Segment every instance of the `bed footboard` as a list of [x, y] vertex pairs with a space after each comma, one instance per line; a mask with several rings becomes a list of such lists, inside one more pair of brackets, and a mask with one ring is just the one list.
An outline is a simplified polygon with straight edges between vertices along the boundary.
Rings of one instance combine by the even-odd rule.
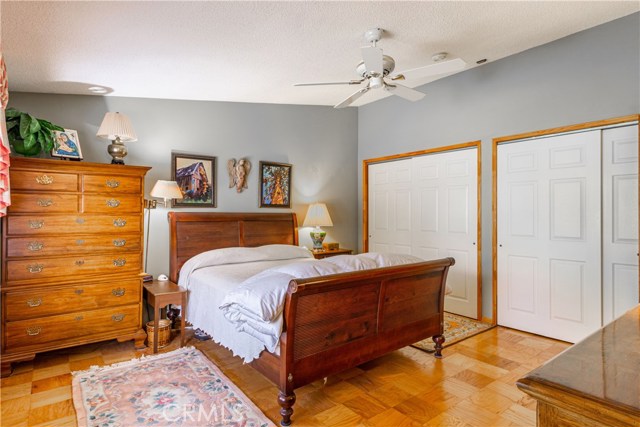
[[346, 370], [400, 348], [429, 337], [434, 337], [439, 357], [443, 342], [443, 310], [446, 278], [449, 267], [455, 263], [453, 257], [427, 262], [306, 279], [294, 280], [290, 282], [284, 311], [286, 330], [282, 335], [279, 377], [280, 392], [278, 400], [281, 407], [282, 425], [290, 425], [295, 400], [294, 389], [321, 378]]

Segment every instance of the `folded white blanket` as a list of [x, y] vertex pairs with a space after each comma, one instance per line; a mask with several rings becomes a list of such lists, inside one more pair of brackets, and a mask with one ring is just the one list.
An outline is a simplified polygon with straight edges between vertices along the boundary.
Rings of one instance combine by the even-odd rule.
[[223, 312], [225, 317], [240, 331], [248, 333], [263, 342], [268, 350], [273, 352], [278, 345], [283, 323], [282, 313], [289, 282], [293, 279], [299, 279], [397, 265], [422, 262], [422, 259], [410, 255], [394, 254], [366, 253], [358, 255], [344, 255], [327, 258], [313, 262], [280, 265], [266, 270], [251, 277], [226, 295], [220, 308]]

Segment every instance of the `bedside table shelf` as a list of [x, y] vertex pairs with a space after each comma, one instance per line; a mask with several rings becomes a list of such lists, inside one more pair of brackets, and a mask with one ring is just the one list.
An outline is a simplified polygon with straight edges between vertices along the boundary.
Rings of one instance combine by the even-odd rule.
[[352, 254], [353, 250], [349, 249], [341, 248], [340, 249], [332, 250], [312, 250], [313, 255], [315, 259], [320, 259], [333, 256], [340, 255], [348, 255]]
[[[180, 347], [184, 347], [185, 341], [186, 307], [187, 303], [187, 291], [171, 281], [155, 281], [143, 284], [144, 290], [147, 301], [154, 309], [154, 321], [157, 332], [158, 321], [160, 317], [160, 309], [169, 304], [181, 304], [181, 317], [182, 315], [180, 330]], [[157, 353], [158, 347], [158, 337], [159, 333], [154, 333], [153, 348], [153, 354]]]

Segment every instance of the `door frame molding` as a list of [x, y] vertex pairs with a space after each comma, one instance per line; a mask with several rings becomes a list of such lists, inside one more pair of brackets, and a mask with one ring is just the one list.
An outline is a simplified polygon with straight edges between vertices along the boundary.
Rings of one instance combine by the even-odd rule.
[[[494, 138], [492, 144], [492, 271], [492, 303], [493, 307], [492, 311], [493, 323], [498, 325], [497, 304], [497, 271], [498, 267], [497, 258], [497, 226], [498, 222], [497, 213], [497, 188], [498, 184], [497, 179], [497, 153], [498, 145], [504, 143], [519, 140], [541, 137], [549, 135], [585, 130], [625, 123], [640, 122], [640, 114], [624, 116], [596, 121], [564, 126], [529, 132]], [[638, 191], [640, 201], [640, 185]], [[640, 289], [640, 273], [639, 275], [639, 291]], [[639, 128], [639, 142], [640, 140], [640, 126]], [[640, 161], [639, 163], [639, 177], [640, 175]], [[639, 224], [640, 222], [640, 208], [639, 210]], [[640, 229], [639, 231], [639, 242], [640, 240]]]
[[482, 320], [482, 238], [481, 227], [482, 219], [482, 194], [481, 190], [482, 162], [481, 140], [478, 140], [469, 142], [397, 154], [362, 160], [362, 171], [363, 175], [362, 179], [363, 191], [362, 195], [363, 201], [362, 208], [363, 252], [367, 252], [369, 243], [368, 236], [368, 215], [369, 209], [368, 186], [368, 165], [387, 162], [421, 156], [471, 148], [477, 148], [477, 230], [476, 243], [477, 281], [477, 320]]

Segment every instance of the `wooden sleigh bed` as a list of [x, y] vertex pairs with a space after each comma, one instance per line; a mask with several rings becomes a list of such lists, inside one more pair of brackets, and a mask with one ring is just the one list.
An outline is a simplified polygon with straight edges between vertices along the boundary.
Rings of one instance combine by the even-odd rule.
[[[443, 310], [447, 272], [455, 260], [447, 258], [419, 263], [352, 272], [314, 278], [292, 280], [289, 284], [284, 311], [285, 327], [280, 339], [280, 357], [265, 350], [251, 365], [279, 387], [279, 401], [282, 426], [290, 426], [296, 397], [293, 390], [314, 381], [351, 368], [418, 341], [432, 337], [436, 345], [435, 357], [440, 357], [443, 343]], [[191, 257], [208, 250], [240, 246], [252, 247], [275, 243], [298, 245], [298, 230], [296, 216], [292, 213], [212, 213], [170, 212], [170, 280], [177, 282], [181, 266]]]

